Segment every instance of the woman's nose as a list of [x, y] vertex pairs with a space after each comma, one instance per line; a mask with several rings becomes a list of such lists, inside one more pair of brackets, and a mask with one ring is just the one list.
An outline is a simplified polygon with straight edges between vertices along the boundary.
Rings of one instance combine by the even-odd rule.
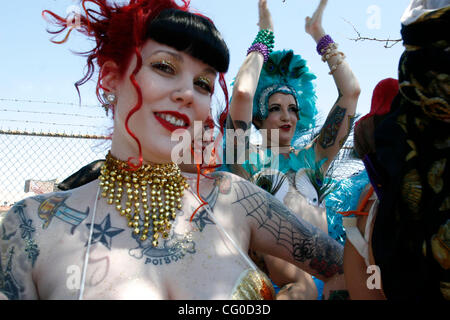
[[280, 119], [283, 121], [289, 121], [290, 119], [289, 113], [288, 110], [282, 109], [281, 112]]
[[193, 92], [193, 88], [188, 86], [184, 86], [184, 87], [177, 89], [175, 89], [172, 93], [172, 100], [174, 101], [182, 104], [182, 106], [192, 106], [194, 98]]

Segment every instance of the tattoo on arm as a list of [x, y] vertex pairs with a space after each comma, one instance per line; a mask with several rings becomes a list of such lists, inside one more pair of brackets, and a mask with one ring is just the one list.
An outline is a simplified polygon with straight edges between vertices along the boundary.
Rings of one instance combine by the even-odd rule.
[[[17, 259], [15, 259], [16, 252], [15, 251], [15, 247], [11, 246], [8, 252], [0, 256], [0, 292], [6, 296], [10, 300], [16, 300], [20, 299], [24, 289], [16, 279], [13, 271], [15, 267]], [[3, 261], [6, 261], [6, 265], [3, 265]], [[5, 259], [3, 258], [5, 255]]]
[[228, 115], [226, 124], [227, 122], [226, 128], [229, 129], [237, 130], [238, 129], [242, 129], [244, 132], [251, 128], [251, 120], [250, 122], [246, 122], [241, 120], [232, 120], [231, 116], [229, 115]]
[[23, 283], [22, 279], [30, 276], [31, 269], [33, 268], [40, 253], [38, 246], [34, 238], [34, 233], [37, 231], [33, 225], [33, 220], [29, 218], [26, 212], [26, 205], [24, 200], [14, 205], [2, 222], [2, 236], [0, 242], [0, 290], [9, 300], [16, 300], [21, 298], [26, 290]]
[[239, 181], [235, 183], [238, 199], [233, 203], [241, 206], [246, 211], [246, 216], [251, 217], [256, 220], [258, 224], [258, 228], [264, 228], [276, 239], [277, 243], [285, 248], [291, 253], [294, 260], [301, 262], [305, 262], [309, 261], [309, 267], [324, 277], [330, 277], [337, 273], [343, 273], [343, 250], [342, 246], [315, 227], [300, 220], [295, 216], [280, 202], [271, 195], [245, 181]]
[[249, 159], [249, 154], [250, 144], [251, 122], [246, 123], [245, 121], [237, 120], [233, 121], [231, 117], [232, 116], [228, 115], [225, 136], [225, 154], [227, 154], [226, 149], [229, 148], [233, 148], [233, 159], [226, 159], [226, 163], [231, 164], [237, 164], [239, 159], [244, 155], [244, 159]]
[[327, 118], [323, 127], [320, 134], [319, 141], [320, 146], [324, 149], [326, 149], [334, 145], [340, 128], [345, 118], [346, 110], [345, 108], [342, 108], [338, 105], [336, 105]]

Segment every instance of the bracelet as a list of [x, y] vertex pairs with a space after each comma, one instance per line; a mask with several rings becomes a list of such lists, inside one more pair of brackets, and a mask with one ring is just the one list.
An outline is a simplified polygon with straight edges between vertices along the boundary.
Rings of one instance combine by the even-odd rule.
[[266, 46], [268, 50], [269, 54], [273, 51], [274, 45], [274, 32], [268, 29], [263, 29], [258, 32], [258, 33], [255, 39], [252, 44], [253, 45], [260, 43], [266, 45]]
[[337, 70], [339, 65], [344, 61], [344, 57], [343, 59], [340, 59], [335, 65], [331, 66], [330, 70], [331, 68], [331, 71], [329, 73], [329, 75], [331, 75]]
[[333, 39], [328, 35], [325, 35], [318, 41], [316, 49], [319, 55], [323, 55], [324, 51], [326, 50], [329, 45], [334, 43]]
[[342, 52], [335, 50], [334, 50], [329, 53], [324, 54], [322, 57], [322, 61], [324, 62], [328, 61], [331, 58], [335, 56], [340, 54], [342, 57], [343, 58], [345, 59], [345, 54]]
[[326, 54], [331, 53], [333, 51], [338, 49], [338, 44], [333, 42], [333, 43], [328, 44], [327, 46], [322, 49], [321, 54], [322, 56]]
[[262, 54], [264, 58], [264, 63], [266, 63], [269, 58], [269, 51], [268, 46], [262, 43], [256, 43], [251, 46], [250, 46], [247, 52], [247, 55], [254, 51], [258, 52]]

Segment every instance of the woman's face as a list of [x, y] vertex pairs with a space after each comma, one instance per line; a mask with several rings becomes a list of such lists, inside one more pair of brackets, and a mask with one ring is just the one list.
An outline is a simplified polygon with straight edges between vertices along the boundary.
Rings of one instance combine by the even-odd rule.
[[[171, 135], [176, 129], [188, 130], [192, 137], [194, 121], [204, 121], [209, 115], [211, 99], [217, 72], [210, 66], [185, 53], [149, 39], [141, 49], [142, 67], [136, 76], [136, 81], [142, 91], [142, 107], [129, 118], [129, 128], [134, 133], [141, 143], [144, 162], [165, 163], [171, 161], [171, 149], [180, 142], [171, 140]], [[138, 100], [138, 94], [130, 79], [138, 59], [134, 56], [125, 75], [118, 80], [114, 92], [117, 98], [111, 154], [123, 160], [133, 157], [137, 158], [139, 153], [137, 144], [125, 129], [125, 122], [129, 113], [135, 106]]]
[[[298, 109], [294, 95], [278, 92], [270, 95], [268, 102], [268, 117], [261, 121], [260, 129], [266, 129], [267, 133], [268, 145], [273, 146], [290, 146], [295, 130], [298, 119]], [[271, 136], [271, 129], [277, 129], [279, 133], [279, 141], [272, 141], [277, 138]]]

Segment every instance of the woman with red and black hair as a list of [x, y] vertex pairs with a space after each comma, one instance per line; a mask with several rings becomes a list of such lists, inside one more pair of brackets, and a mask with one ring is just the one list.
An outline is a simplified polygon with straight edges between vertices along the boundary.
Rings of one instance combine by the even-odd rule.
[[[229, 173], [215, 173], [203, 178], [186, 178], [172, 160], [172, 150], [177, 142], [172, 139], [173, 133], [193, 130], [194, 121], [205, 121], [210, 113], [210, 103], [218, 73], [227, 72], [229, 60], [228, 50], [221, 36], [209, 19], [189, 11], [188, 0], [181, 6], [170, 0], [134, 0], [128, 4], [112, 5], [102, 0], [81, 1], [84, 11], [78, 30], [96, 40], [96, 47], [87, 53], [88, 71], [77, 87], [90, 79], [99, 67], [98, 96], [113, 110], [114, 120], [111, 149], [108, 153], [99, 178], [75, 189], [25, 199], [16, 204], [3, 219], [2, 226], [6, 236], [1, 238], [0, 295], [10, 299], [271, 299], [274, 293], [270, 282], [247, 256], [249, 249], [261, 251], [283, 259], [326, 281], [342, 272], [342, 249], [337, 243], [320, 230], [297, 218], [272, 196], [251, 183]], [[69, 28], [64, 18], [45, 10], [61, 28], [57, 34]]]
[[[383, 300], [385, 297], [380, 283], [370, 283], [373, 277], [372, 272], [367, 273], [368, 268], [376, 268], [371, 246], [371, 237], [379, 203], [381, 182], [380, 169], [377, 164], [375, 150], [376, 150], [374, 133], [375, 129], [383, 120], [390, 111], [391, 106], [399, 91], [398, 79], [388, 78], [377, 83], [373, 93], [370, 112], [361, 118], [355, 123], [354, 134], [354, 149], [358, 157], [363, 161], [370, 181], [366, 186], [362, 186], [362, 190], [356, 210], [344, 212], [343, 224], [346, 230], [347, 238], [344, 248], [344, 267], [346, 278], [346, 284], [351, 300]], [[378, 269], [371, 269], [378, 272]]]

